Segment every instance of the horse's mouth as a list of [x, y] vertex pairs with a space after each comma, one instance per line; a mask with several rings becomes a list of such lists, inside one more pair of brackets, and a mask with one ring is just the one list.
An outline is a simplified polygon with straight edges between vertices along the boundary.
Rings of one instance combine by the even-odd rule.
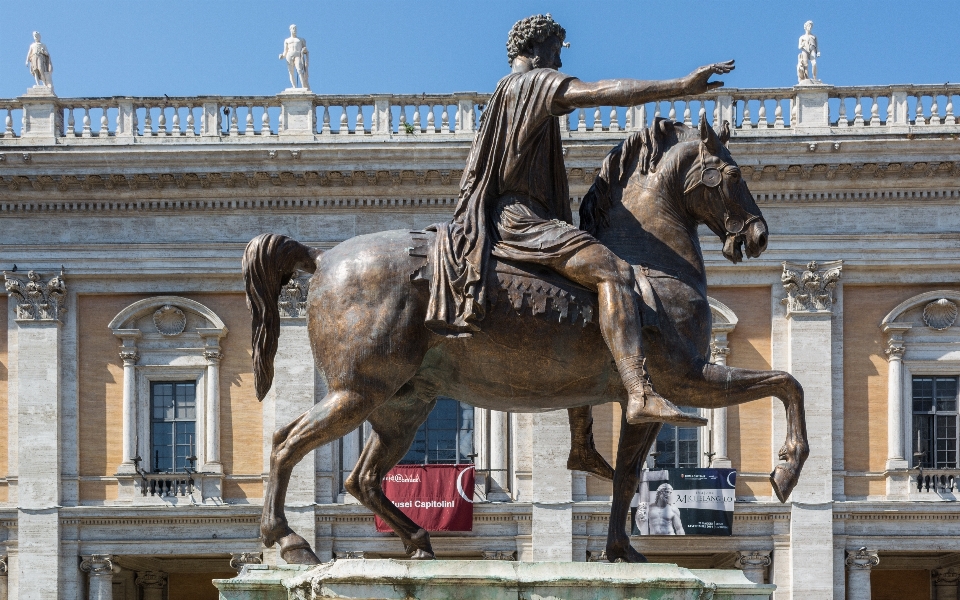
[[725, 240], [722, 252], [725, 258], [726, 258], [733, 263], [736, 264], [743, 260], [743, 254], [742, 250], [743, 240], [743, 236], [737, 235], [729, 235]]

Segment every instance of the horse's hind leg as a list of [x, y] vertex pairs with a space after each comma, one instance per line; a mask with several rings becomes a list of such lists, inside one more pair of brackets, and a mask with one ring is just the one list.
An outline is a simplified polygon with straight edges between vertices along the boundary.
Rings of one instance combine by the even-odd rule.
[[266, 488], [261, 523], [261, 540], [267, 548], [279, 542], [281, 549], [281, 556], [286, 562], [296, 564], [315, 564], [320, 562], [310, 548], [310, 543], [297, 534], [288, 526], [284, 511], [285, 495], [294, 466], [311, 450], [335, 440], [357, 428], [374, 408], [385, 399], [380, 395], [364, 389], [364, 394], [346, 390], [330, 391], [318, 404], [298, 417], [291, 423], [275, 432], [270, 460], [269, 484]]
[[397, 533], [404, 545], [405, 552], [413, 559], [434, 559], [429, 533], [402, 512], [385, 496], [382, 487], [383, 478], [407, 452], [420, 425], [425, 421], [436, 402], [435, 396], [426, 385], [416, 391], [416, 386], [410, 386], [411, 391], [399, 394], [368, 417], [372, 430], [355, 468], [344, 484], [347, 490], [363, 504], [382, 519]]
[[639, 464], [647, 455], [661, 428], [661, 423], [650, 423], [631, 425], [627, 423], [624, 410], [621, 425], [613, 487], [612, 503], [608, 528], [608, 534], [606, 550], [609, 562], [647, 562], [646, 558], [632, 547], [625, 526], [631, 502], [636, 492], [639, 479]]

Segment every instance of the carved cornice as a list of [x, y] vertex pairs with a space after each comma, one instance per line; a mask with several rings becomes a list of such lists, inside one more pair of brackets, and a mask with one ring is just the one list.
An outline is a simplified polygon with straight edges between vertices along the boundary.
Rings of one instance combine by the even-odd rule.
[[869, 570], [878, 565], [880, 561], [877, 551], [864, 549], [861, 549], [855, 552], [847, 552], [847, 556], [845, 562], [849, 570]]
[[13, 272], [5, 272], [5, 286], [10, 296], [17, 301], [17, 321], [39, 321], [60, 322], [65, 309], [66, 290], [63, 269], [60, 274], [44, 282], [41, 274], [31, 270], [27, 274], [25, 278]]
[[281, 318], [306, 318], [306, 304], [310, 275], [297, 272], [281, 290], [280, 296], [278, 302]]
[[842, 266], [842, 261], [831, 261], [821, 264], [813, 260], [805, 265], [784, 261], [781, 281], [788, 296], [782, 301], [787, 307], [787, 315], [799, 313], [827, 313], [832, 312], [834, 300], [833, 293], [840, 278]]
[[255, 552], [253, 553], [244, 553], [232, 554], [231, 558], [229, 562], [230, 567], [239, 572], [240, 572], [243, 566], [251, 564], [262, 564], [262, 553]]
[[112, 555], [106, 554], [93, 554], [95, 555], [83, 556], [80, 565], [81, 570], [88, 573], [93, 576], [112, 575], [114, 567]]

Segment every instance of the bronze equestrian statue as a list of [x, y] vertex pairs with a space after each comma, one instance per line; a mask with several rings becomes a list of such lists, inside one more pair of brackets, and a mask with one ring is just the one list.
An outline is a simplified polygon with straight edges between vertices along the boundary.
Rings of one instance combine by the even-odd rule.
[[708, 77], [733, 69], [732, 62], [703, 67], [684, 79], [661, 82], [615, 80], [586, 84], [558, 73], [565, 32], [546, 14], [518, 21], [507, 44], [514, 71], [500, 82], [486, 110], [463, 175], [460, 199], [453, 221], [426, 232], [390, 231], [351, 238], [325, 253], [280, 235], [264, 234], [251, 241], [244, 254], [243, 271], [253, 322], [254, 373], [259, 399], [271, 388], [279, 334], [278, 296], [297, 269], [312, 273], [307, 302], [310, 341], [317, 366], [326, 377], [329, 393], [311, 409], [275, 433], [261, 526], [262, 542], [268, 547], [279, 542], [283, 559], [291, 563], [319, 563], [308, 542], [289, 528], [282, 507], [292, 468], [307, 452], [337, 439], [369, 420], [373, 430], [346, 485], [351, 494], [392, 527], [413, 559], [434, 558], [428, 533], [397, 509], [382, 492], [381, 480], [406, 452], [440, 394], [472, 405], [500, 411], [532, 412], [569, 408], [573, 437], [571, 464], [609, 477], [590, 437], [590, 406], [617, 400], [624, 407], [606, 552], [610, 560], [645, 561], [631, 545], [623, 524], [638, 481], [638, 469], [663, 423], [700, 424], [653, 391], [646, 365], [660, 390], [694, 408], [720, 408], [775, 395], [785, 403], [788, 435], [770, 480], [777, 497], [784, 502], [796, 484], [808, 451], [801, 386], [786, 372], [749, 370], [709, 364], [710, 314], [697, 227], [703, 223], [723, 240], [723, 255], [733, 262], [761, 255], [767, 244], [767, 226], [725, 145], [730, 131], [725, 123], [719, 135], [702, 118], [696, 130], [663, 119], [631, 135], [608, 155], [594, 184], [580, 206], [581, 229], [573, 228], [556, 116], [590, 105], [628, 105], [701, 92], [722, 84]]

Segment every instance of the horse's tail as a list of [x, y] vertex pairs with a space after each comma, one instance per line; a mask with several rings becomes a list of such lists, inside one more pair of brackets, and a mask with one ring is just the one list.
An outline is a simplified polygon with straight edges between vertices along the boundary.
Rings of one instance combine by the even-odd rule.
[[274, 361], [278, 347], [280, 320], [278, 302], [282, 289], [298, 269], [313, 274], [316, 270], [316, 259], [322, 251], [306, 246], [286, 236], [275, 234], [262, 234], [249, 242], [244, 252], [242, 263], [242, 269], [245, 285], [247, 304], [252, 316], [252, 344], [255, 388], [258, 400], [262, 401], [271, 387], [274, 375]]

